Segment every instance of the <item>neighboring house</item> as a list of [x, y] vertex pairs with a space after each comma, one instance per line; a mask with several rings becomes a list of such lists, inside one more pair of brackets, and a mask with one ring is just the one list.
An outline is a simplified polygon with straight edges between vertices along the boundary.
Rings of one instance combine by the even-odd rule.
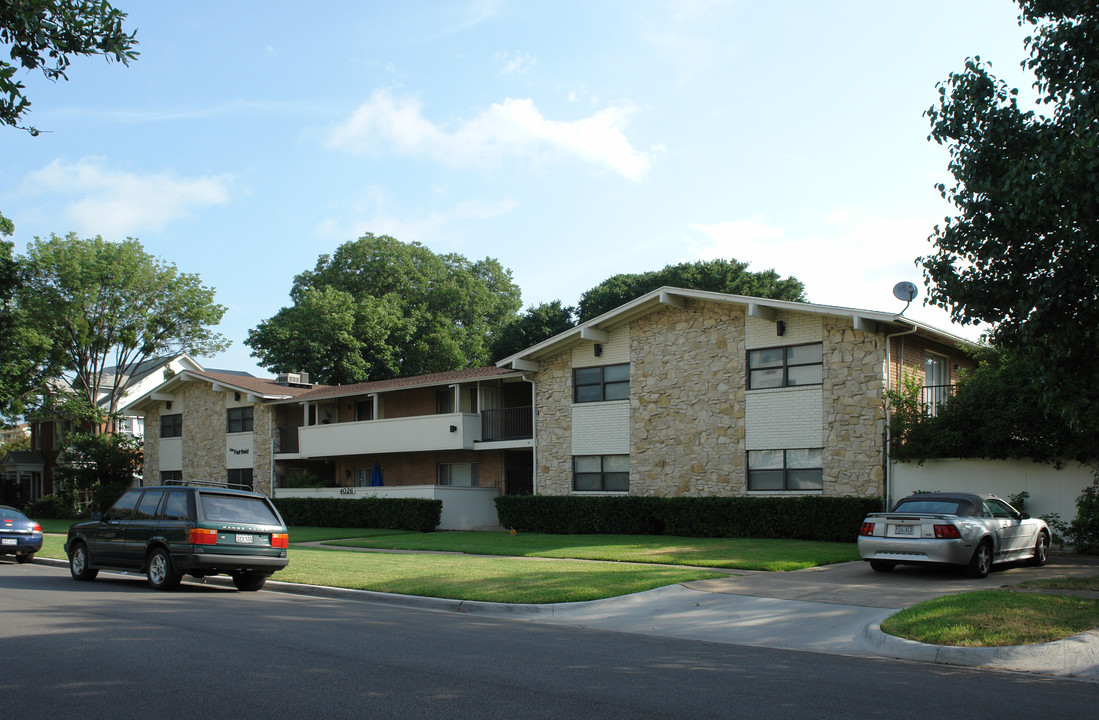
[[[32, 501], [57, 491], [53, 476], [54, 468], [61, 462], [68, 434], [76, 430], [69, 422], [45, 416], [31, 416], [28, 423], [31, 440], [31, 451], [0, 459], [0, 478], [15, 486], [20, 502]], [[122, 393], [116, 406], [120, 409], [177, 373], [191, 369], [202, 370], [201, 366], [185, 353], [174, 356], [155, 358], [142, 363], [127, 376], [121, 378]], [[119, 432], [139, 438], [143, 436], [143, 418], [138, 414], [122, 412], [104, 429], [108, 432]], [[110, 407], [110, 391], [99, 392], [96, 405], [103, 411]], [[114, 387], [115, 368], [108, 368], [104, 373], [104, 387]], [[62, 392], [80, 391], [79, 387], [73, 387], [63, 380], [57, 380], [54, 385]]]
[[953, 385], [962, 369], [975, 364], [959, 346], [968, 345], [963, 339], [895, 314], [663, 287], [499, 362], [499, 366], [523, 371], [535, 384], [536, 467], [533, 490], [540, 494], [683, 496], [772, 495], [887, 496], [886, 391], [907, 372], [936, 387]]
[[[663, 287], [499, 362], [498, 366], [343, 386], [312, 386], [305, 374], [284, 374], [274, 381], [193, 370], [180, 373], [131, 403], [126, 412], [141, 413], [151, 429], [145, 440], [145, 475], [152, 481], [176, 479], [241, 483], [275, 496], [332, 496], [443, 497], [445, 528], [495, 524], [491, 500], [497, 494], [704, 496], [751, 495], [887, 495], [885, 390], [908, 372], [935, 389], [953, 385], [962, 369], [974, 366], [963, 339], [895, 314]], [[483, 510], [454, 509], [474, 496]], [[940, 388], [928, 398], [932, 403], [949, 393]]]

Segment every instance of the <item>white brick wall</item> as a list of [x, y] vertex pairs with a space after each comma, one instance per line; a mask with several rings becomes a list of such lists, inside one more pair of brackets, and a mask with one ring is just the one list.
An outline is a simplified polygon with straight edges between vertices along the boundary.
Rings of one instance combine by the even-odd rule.
[[805, 448], [824, 447], [823, 414], [823, 395], [821, 386], [812, 386], [804, 388], [788, 388], [748, 391], [745, 398], [746, 419], [745, 438], [747, 450]]
[[630, 406], [628, 401], [605, 402], [577, 404], [572, 407], [572, 422], [571, 433], [572, 455], [628, 454], [630, 450]]
[[746, 342], [748, 349], [753, 349], [821, 342], [823, 338], [823, 325], [821, 317], [813, 314], [777, 311], [776, 320], [784, 321], [785, 329], [783, 336], [777, 336], [777, 322], [751, 317], [746, 317]]
[[572, 349], [572, 367], [586, 367], [630, 363], [630, 350], [629, 327], [622, 327], [609, 332], [608, 342], [600, 344], [602, 348], [602, 355], [596, 356], [594, 352], [594, 343], [585, 342]]

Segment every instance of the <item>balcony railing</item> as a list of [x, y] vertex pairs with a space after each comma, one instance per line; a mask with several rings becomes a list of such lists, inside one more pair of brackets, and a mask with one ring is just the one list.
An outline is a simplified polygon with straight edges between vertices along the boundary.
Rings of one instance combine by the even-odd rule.
[[533, 416], [532, 407], [523, 407], [487, 410], [482, 411], [482, 441], [486, 442], [525, 439], [533, 438]]
[[955, 394], [956, 385], [931, 385], [922, 387], [921, 399], [925, 409], [928, 414], [933, 416], [937, 414], [939, 408], [951, 397]]

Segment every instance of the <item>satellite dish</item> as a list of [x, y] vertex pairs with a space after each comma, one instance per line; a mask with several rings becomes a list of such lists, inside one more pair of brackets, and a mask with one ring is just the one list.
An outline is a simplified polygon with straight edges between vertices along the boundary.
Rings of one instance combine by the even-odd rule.
[[894, 286], [893, 290], [893, 294], [897, 299], [905, 301], [907, 304], [900, 314], [902, 315], [908, 308], [912, 301], [918, 295], [918, 289], [916, 285], [907, 281], [902, 281]]

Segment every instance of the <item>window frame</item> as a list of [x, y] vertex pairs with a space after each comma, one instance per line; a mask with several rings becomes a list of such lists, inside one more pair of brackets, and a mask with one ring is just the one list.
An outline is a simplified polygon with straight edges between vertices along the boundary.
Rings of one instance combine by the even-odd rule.
[[[572, 480], [572, 493], [602, 493], [629, 494], [630, 486], [629, 454], [613, 453], [600, 455], [572, 455], [572, 462], [573, 475]], [[598, 489], [578, 488], [578, 480], [580, 475], [587, 476], [598, 476]], [[578, 461], [584, 460], [598, 458], [600, 466], [599, 472], [593, 472], [589, 470], [578, 470]], [[608, 481], [613, 481], [614, 476], [625, 475], [625, 488], [608, 488]], [[626, 461], [626, 470], [608, 468], [608, 461], [621, 460], [623, 457]]]
[[[254, 408], [250, 405], [228, 408], [226, 416], [227, 420], [226, 430], [227, 434], [233, 434], [249, 432], [253, 432], [254, 422]], [[240, 429], [233, 429], [235, 423], [239, 425]], [[238, 414], [240, 418], [234, 418], [234, 414]]]
[[[745, 476], [745, 490], [752, 493], [818, 493], [823, 492], [824, 486], [823, 465], [824, 458], [823, 447], [815, 448], [775, 448], [750, 450], [746, 453]], [[782, 464], [780, 468], [760, 468], [753, 470], [752, 465], [752, 453], [782, 453]], [[810, 471], [820, 471], [819, 487], [791, 487], [791, 471], [797, 472]], [[809, 451], [819, 453], [820, 465], [791, 466], [790, 452]], [[781, 473], [781, 487], [753, 487], [753, 473], [765, 473]]]
[[[600, 402], [628, 401], [631, 387], [631, 370], [630, 363], [617, 363], [607, 365], [576, 367], [572, 369], [573, 403], [578, 404]], [[626, 368], [626, 380], [607, 380], [607, 370]], [[580, 382], [579, 375], [599, 371], [599, 382]], [[581, 398], [581, 388], [598, 388], [598, 398]], [[624, 385], [626, 392], [624, 397], [607, 397], [608, 387], [621, 389]]]
[[182, 413], [173, 413], [160, 416], [160, 438], [182, 437]]
[[[746, 357], [746, 389], [753, 390], [774, 389], [796, 387], [813, 387], [822, 385], [824, 376], [823, 369], [823, 341], [748, 349]], [[790, 368], [803, 368], [821, 366], [820, 381], [808, 383], [790, 383]], [[782, 374], [781, 383], [777, 385], [758, 386], [754, 387], [752, 381], [753, 371], [772, 370], [778, 369], [781, 367]], [[782, 366], [775, 366], [753, 367], [753, 354], [776, 350], [782, 350]], [[819, 361], [809, 362], [791, 362], [790, 357], [792, 349], [819, 346], [821, 350], [821, 357]]]
[[[438, 486], [453, 487], [480, 487], [479, 468], [480, 462], [450, 462], [448, 463], [437, 463], [437, 473], [436, 482]], [[469, 484], [456, 484], [452, 482], [452, 473], [451, 469], [456, 466], [469, 466]]]
[[249, 467], [247, 468], [227, 468], [226, 473], [226, 478], [227, 486], [231, 488], [238, 488], [245, 487], [249, 490], [254, 490], [254, 468]]

